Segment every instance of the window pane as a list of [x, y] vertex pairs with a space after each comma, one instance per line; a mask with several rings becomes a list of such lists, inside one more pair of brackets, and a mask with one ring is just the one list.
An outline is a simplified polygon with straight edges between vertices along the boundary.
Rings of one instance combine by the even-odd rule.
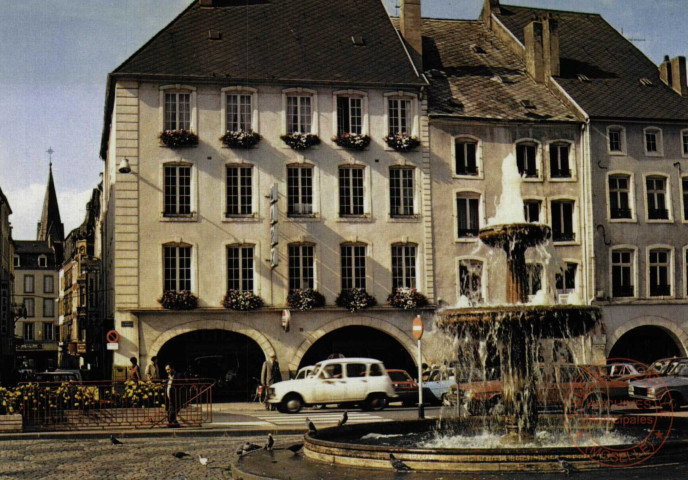
[[50, 275], [45, 275], [44, 278], [44, 293], [53, 293], [54, 291], [54, 277]]
[[473, 304], [482, 302], [482, 297], [481, 282], [483, 270], [483, 262], [476, 260], [461, 260], [459, 263], [459, 294], [469, 299]]
[[34, 276], [32, 275], [25, 275], [24, 278], [24, 292], [27, 293], [34, 293]]
[[338, 135], [345, 133], [349, 133], [351, 128], [350, 119], [350, 113], [348, 97], [337, 97], [337, 130]]
[[252, 214], [252, 167], [227, 166], [226, 171], [226, 181], [227, 209], [226, 216], [247, 215]]
[[416, 288], [416, 247], [413, 245], [392, 245], [392, 290], [402, 287]]

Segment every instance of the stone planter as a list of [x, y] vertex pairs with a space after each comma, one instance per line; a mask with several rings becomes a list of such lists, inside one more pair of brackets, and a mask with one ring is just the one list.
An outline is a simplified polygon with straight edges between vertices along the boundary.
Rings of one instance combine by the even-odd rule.
[[5, 415], [0, 415], [0, 432], [7, 433], [22, 432], [22, 414], [7, 414]]

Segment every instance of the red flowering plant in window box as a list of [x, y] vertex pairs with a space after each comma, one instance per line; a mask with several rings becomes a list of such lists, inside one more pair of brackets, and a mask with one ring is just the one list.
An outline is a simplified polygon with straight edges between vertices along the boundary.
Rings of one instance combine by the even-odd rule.
[[260, 134], [252, 130], [246, 131], [227, 131], [220, 139], [224, 145], [230, 148], [246, 148], [244, 149], [252, 148], [260, 142], [261, 138]]
[[428, 304], [428, 299], [414, 288], [402, 287], [397, 289], [388, 296], [387, 301], [390, 306], [397, 308], [407, 310], [417, 309]]
[[332, 137], [332, 141], [337, 145], [343, 148], [351, 150], [357, 150], [361, 151], [366, 149], [370, 143], [371, 139], [368, 135], [357, 134], [347, 133], [343, 133], [336, 136]]
[[306, 289], [294, 289], [290, 290], [287, 299], [288, 307], [301, 311], [307, 311], [313, 308], [321, 307], [325, 305], [325, 297], [316, 290], [308, 288]]
[[397, 151], [402, 152], [408, 152], [413, 150], [420, 145], [420, 141], [417, 137], [409, 135], [405, 132], [399, 132], [401, 133], [391, 134], [386, 136], [382, 139], [387, 143], [387, 145], [391, 148]]
[[349, 290], [344, 290], [340, 293], [335, 302], [337, 306], [344, 308], [352, 312], [369, 308], [377, 305], [377, 300], [363, 289], [354, 288]]
[[198, 135], [189, 130], [181, 129], [176, 130], [165, 130], [160, 135], [161, 142], [166, 146], [172, 148], [181, 148], [195, 146], [198, 144]]
[[258, 309], [264, 306], [264, 302], [261, 297], [255, 294], [251, 291], [229, 290], [222, 299], [222, 306], [227, 309], [242, 311], [249, 311]]
[[320, 138], [317, 135], [313, 134], [291, 133], [293, 134], [282, 135], [280, 138], [291, 148], [295, 150], [305, 150], [313, 146], [320, 144], [321, 142]]
[[163, 308], [171, 310], [191, 310], [197, 308], [198, 304], [198, 297], [189, 291], [187, 290], [180, 291], [170, 290], [166, 290], [158, 300]]

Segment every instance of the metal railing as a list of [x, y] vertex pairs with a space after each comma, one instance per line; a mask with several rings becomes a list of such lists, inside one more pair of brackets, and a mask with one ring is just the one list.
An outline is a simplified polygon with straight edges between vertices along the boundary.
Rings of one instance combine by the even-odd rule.
[[168, 426], [168, 413], [172, 407], [175, 413], [173, 418], [181, 427], [197, 427], [204, 423], [212, 422], [212, 380], [195, 379], [191, 380], [180, 379], [174, 381], [169, 399], [167, 380], [135, 382], [131, 381], [49, 382], [39, 382], [21, 383], [18, 388], [20, 392], [18, 409], [23, 418], [24, 430], [77, 430], [115, 428], [120, 427], [148, 428]]

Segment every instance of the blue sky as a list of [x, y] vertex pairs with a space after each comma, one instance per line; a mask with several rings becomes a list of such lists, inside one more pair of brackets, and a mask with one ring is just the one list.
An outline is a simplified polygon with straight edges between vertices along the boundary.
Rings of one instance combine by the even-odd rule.
[[[66, 232], [81, 224], [90, 190], [98, 184], [102, 163], [98, 157], [103, 114], [106, 76], [187, 6], [192, 0], [0, 0], [3, 14], [0, 18], [0, 185], [7, 196], [14, 213], [11, 218], [15, 239], [35, 238], [48, 171], [48, 147], [53, 147], [53, 171]], [[507, 0], [507, 4], [585, 11], [599, 13], [627, 37], [645, 39], [636, 43], [656, 64], [665, 56], [687, 55], [688, 14], [684, 0]], [[483, 0], [422, 0], [422, 15], [432, 17], [476, 19]], [[383, 0], [389, 11], [394, 15], [396, 0]]]

